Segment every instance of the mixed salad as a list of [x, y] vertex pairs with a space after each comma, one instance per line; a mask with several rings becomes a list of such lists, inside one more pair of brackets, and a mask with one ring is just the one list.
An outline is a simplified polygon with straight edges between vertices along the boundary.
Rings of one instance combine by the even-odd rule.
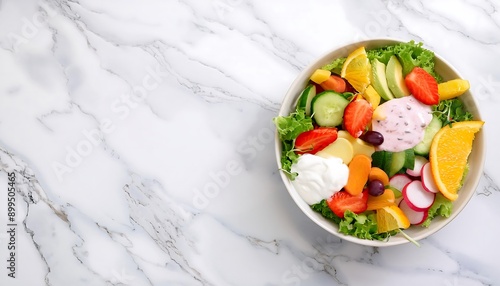
[[[346, 57], [338, 58], [314, 72], [299, 97], [293, 112], [288, 115], [273, 118], [282, 144], [281, 168], [289, 177], [296, 190], [312, 209], [338, 225], [340, 233], [370, 240], [385, 240], [413, 224], [428, 227], [436, 216], [448, 217], [451, 213], [454, 199], [441, 189], [441, 185], [436, 183], [435, 174], [430, 162], [434, 138], [440, 130], [457, 122], [472, 121], [474, 117], [466, 109], [459, 96], [469, 89], [469, 82], [460, 78], [444, 82], [434, 68], [434, 53], [423, 47], [422, 43], [411, 41], [368, 50], [361, 47]], [[463, 181], [468, 167], [460, 177]]]

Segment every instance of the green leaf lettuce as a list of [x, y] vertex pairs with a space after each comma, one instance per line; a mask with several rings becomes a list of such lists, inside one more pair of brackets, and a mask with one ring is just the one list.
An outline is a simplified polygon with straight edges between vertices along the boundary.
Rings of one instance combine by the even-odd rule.
[[282, 144], [281, 165], [281, 169], [291, 176], [289, 177], [293, 180], [297, 174], [291, 174], [291, 165], [298, 160], [298, 155], [294, 151], [294, 140], [302, 133], [313, 129], [312, 119], [305, 115], [305, 111], [303, 109], [299, 109], [287, 116], [274, 117], [273, 121], [276, 125], [278, 134]]
[[448, 217], [451, 215], [452, 209], [453, 206], [451, 201], [445, 198], [441, 193], [437, 193], [433, 204], [428, 211], [428, 216], [426, 220], [422, 223], [422, 226], [427, 227], [430, 225], [432, 220], [437, 216]]
[[363, 212], [365, 213], [356, 214], [348, 210], [344, 213], [344, 218], [340, 218], [334, 214], [328, 206], [326, 200], [322, 200], [322, 201], [311, 206], [312, 209], [322, 214], [326, 218], [331, 220], [339, 225], [339, 233], [354, 236], [361, 239], [376, 240], [385, 240], [389, 237], [396, 234], [398, 230], [385, 233], [377, 233], [376, 213], [372, 211]]

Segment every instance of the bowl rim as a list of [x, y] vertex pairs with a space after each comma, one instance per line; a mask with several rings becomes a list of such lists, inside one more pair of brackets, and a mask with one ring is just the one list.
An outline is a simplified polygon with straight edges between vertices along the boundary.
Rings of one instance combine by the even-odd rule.
[[[283, 99], [277, 116], [284, 116], [288, 115], [296, 104], [301, 91], [304, 87], [313, 71], [327, 63], [331, 62], [335, 57], [346, 56], [355, 48], [363, 45], [371, 48], [400, 43], [406, 43], [412, 41], [395, 38], [385, 37], [383, 38], [376, 38], [354, 41], [336, 46], [316, 58], [308, 65], [300, 71], [288, 89]], [[399, 245], [411, 242], [399, 234], [385, 241], [361, 239], [353, 236], [343, 234], [338, 232], [338, 225], [330, 221], [328, 221], [319, 214], [313, 211], [296, 191], [286, 173], [281, 170], [281, 155], [282, 145], [277, 131], [275, 137], [275, 153], [279, 171], [283, 182], [288, 192], [296, 204], [303, 213], [319, 226], [328, 232], [344, 240], [358, 244], [368, 246], [383, 247]], [[469, 160], [474, 156], [475, 164], [475, 169], [467, 175], [466, 182], [462, 188], [466, 186], [471, 189], [465, 196], [460, 196], [462, 203], [455, 209], [455, 202], [451, 215], [447, 218], [434, 218], [439, 221], [428, 227], [426, 231], [421, 234], [411, 237], [417, 241], [421, 240], [435, 233], [443, 228], [455, 218], [465, 207], [470, 201], [476, 190], [483, 171], [486, 151], [484, 125], [483, 129], [477, 134]], [[468, 94], [463, 101], [469, 111], [473, 113], [475, 120], [482, 120], [477, 102], [470, 89], [464, 94]], [[454, 74], [456, 78], [463, 78], [453, 65], [452, 65], [433, 50], [435, 57], [436, 70], [441, 68], [448, 69], [450, 74]], [[302, 89], [297, 89], [298, 86], [302, 86]], [[423, 48], [429, 49], [423, 44]], [[476, 176], [471, 176], [472, 172]], [[415, 40], [416, 44], [420, 42]]]

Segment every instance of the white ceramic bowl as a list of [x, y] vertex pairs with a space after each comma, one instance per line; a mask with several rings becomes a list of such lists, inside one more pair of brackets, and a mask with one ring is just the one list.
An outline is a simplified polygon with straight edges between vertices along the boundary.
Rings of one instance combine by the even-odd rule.
[[[462, 188], [459, 192], [459, 196], [457, 200], [453, 202], [453, 208], [451, 216], [448, 218], [436, 217], [429, 227], [413, 226], [404, 232], [418, 241], [436, 232], [442, 228], [456, 217], [466, 205], [474, 194], [482, 173], [485, 156], [485, 148], [484, 131], [480, 131], [477, 135], [474, 141], [472, 152], [469, 157], [470, 170]], [[295, 105], [301, 92], [305, 87], [309, 80], [310, 75], [317, 69], [337, 58], [346, 56], [360, 46], [365, 46], [366, 50], [407, 41], [392, 39], [371, 39], [340, 46], [325, 54], [316, 60], [301, 72], [292, 84], [285, 96], [278, 114], [280, 116], [286, 116], [295, 109]], [[281, 176], [288, 191], [291, 196], [300, 209], [315, 223], [327, 231], [345, 240], [364, 245], [381, 247], [392, 246], [410, 242], [400, 234], [392, 237], [387, 241], [366, 240], [342, 234], [338, 232], [338, 226], [311, 209], [309, 205], [303, 200], [294, 188], [290, 180], [283, 171]], [[440, 56], [435, 53], [435, 70], [442, 76], [444, 81], [457, 78], [462, 78], [456, 70]], [[466, 106], [467, 110], [473, 114], [475, 119], [480, 120], [481, 118], [476, 102], [470, 90], [460, 97]], [[277, 135], [276, 137], [276, 157], [278, 165], [281, 168], [280, 158], [282, 149], [281, 143]]]

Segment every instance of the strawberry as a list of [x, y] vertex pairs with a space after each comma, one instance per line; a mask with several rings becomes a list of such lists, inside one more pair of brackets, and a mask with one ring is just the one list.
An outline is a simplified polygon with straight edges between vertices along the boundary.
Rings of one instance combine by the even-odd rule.
[[345, 129], [349, 132], [351, 136], [357, 138], [362, 135], [372, 118], [373, 113], [373, 109], [370, 103], [364, 99], [355, 99], [347, 105], [344, 111], [344, 115], [343, 120]]
[[367, 203], [369, 195], [367, 189], [360, 194], [355, 196], [350, 194], [345, 191], [341, 191], [337, 192], [331, 197], [326, 201], [329, 207], [338, 217], [343, 218], [346, 210], [349, 210], [357, 214], [364, 212], [367, 208]]
[[307, 153], [314, 154], [321, 150], [336, 140], [338, 136], [337, 129], [330, 127], [320, 127], [312, 130], [301, 133], [295, 140], [295, 147], [297, 154], [302, 154]]
[[342, 93], [346, 91], [346, 81], [342, 78], [339, 76], [335, 75], [331, 75], [328, 79], [320, 84], [321, 87], [325, 90], [332, 90], [339, 93]]
[[418, 100], [423, 103], [427, 105], [435, 105], [439, 103], [438, 84], [435, 78], [422, 68], [416, 66], [405, 78], [405, 83], [408, 89], [413, 96]]

